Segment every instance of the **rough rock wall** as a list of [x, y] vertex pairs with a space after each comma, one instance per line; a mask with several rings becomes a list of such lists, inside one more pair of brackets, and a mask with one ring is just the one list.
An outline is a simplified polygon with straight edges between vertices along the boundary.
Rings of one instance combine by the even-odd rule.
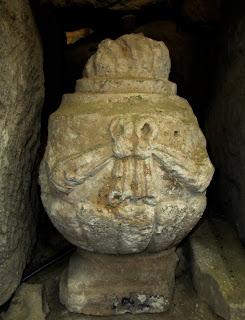
[[37, 185], [35, 181], [35, 163], [37, 150], [39, 145], [40, 113], [43, 102], [44, 91], [42, 65], [42, 51], [38, 34], [28, 0], [2, 0], [0, 14], [0, 58], [0, 123], [1, 133], [0, 156], [0, 275], [0, 305], [8, 299], [18, 285], [32, 245], [35, 239], [36, 204], [35, 197]]
[[220, 37], [222, 40], [219, 45], [218, 59], [217, 64], [218, 76], [215, 82], [212, 98], [209, 106], [210, 110], [207, 122], [207, 137], [209, 144], [211, 157], [216, 168], [216, 183], [213, 189], [216, 194], [223, 213], [225, 213], [229, 220], [234, 224], [238, 231], [240, 237], [245, 243], [245, 67], [245, 21], [244, 19], [245, 7], [244, 1], [240, 1], [241, 5], [237, 5], [231, 8], [228, 4], [227, 15], [229, 18], [220, 33]]

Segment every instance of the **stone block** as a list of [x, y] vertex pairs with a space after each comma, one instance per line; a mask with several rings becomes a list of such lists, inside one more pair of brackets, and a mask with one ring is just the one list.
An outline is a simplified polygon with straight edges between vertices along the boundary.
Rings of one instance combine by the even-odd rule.
[[191, 237], [189, 241], [191, 256], [191, 260], [194, 285], [199, 295], [213, 310], [216, 314], [227, 320], [241, 320], [245, 319], [245, 251], [233, 230], [228, 224], [220, 220], [213, 220], [211, 223], [205, 222], [199, 227]]
[[74, 312], [92, 315], [112, 315], [128, 313], [153, 313], [166, 311], [169, 307], [172, 297], [175, 279], [175, 270], [178, 259], [174, 249], [160, 253], [152, 254], [124, 255], [120, 255], [116, 256], [90, 253], [85, 251], [74, 254], [70, 260], [68, 268], [63, 274], [60, 286], [60, 300], [66, 306], [69, 311]]

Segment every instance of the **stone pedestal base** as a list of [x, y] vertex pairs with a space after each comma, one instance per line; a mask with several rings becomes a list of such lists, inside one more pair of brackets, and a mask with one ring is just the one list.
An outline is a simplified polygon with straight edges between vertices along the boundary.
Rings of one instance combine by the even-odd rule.
[[90, 315], [111, 315], [127, 313], [157, 313], [166, 311], [169, 307], [171, 301], [175, 279], [175, 270], [178, 259], [174, 250], [170, 250], [159, 253], [151, 254], [119, 255], [104, 255], [86, 252], [75, 253], [71, 258], [67, 270], [63, 273], [60, 285], [60, 299], [69, 311], [79, 313]]

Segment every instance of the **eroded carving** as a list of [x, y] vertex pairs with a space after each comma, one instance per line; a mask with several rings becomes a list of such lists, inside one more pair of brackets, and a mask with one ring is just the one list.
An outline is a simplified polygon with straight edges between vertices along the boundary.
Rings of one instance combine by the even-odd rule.
[[[131, 235], [133, 243], [128, 241], [123, 250], [122, 244], [118, 244], [118, 235], [112, 248], [101, 241], [105, 251], [114, 252], [122, 250], [126, 252], [135, 252], [145, 249], [156, 251], [171, 247], [183, 237], [187, 231], [179, 225], [185, 219], [188, 228], [192, 228], [202, 213], [205, 206], [205, 191], [212, 175], [213, 168], [205, 151], [200, 153], [198, 158], [192, 158], [180, 151], [164, 144], [162, 131], [164, 127], [161, 123], [161, 117], [145, 115], [141, 116], [133, 115], [113, 117], [108, 124], [109, 143], [107, 145], [99, 146], [84, 153], [77, 153], [56, 162], [50, 171], [50, 182], [57, 191], [66, 194], [61, 200], [73, 205], [73, 210], [78, 213], [70, 220], [75, 219], [78, 226], [76, 230], [78, 234], [75, 238], [79, 238], [79, 234], [83, 228], [83, 216], [91, 215], [100, 217], [101, 212], [110, 219], [114, 219], [113, 230], [118, 229], [119, 234], [123, 232], [117, 228], [124, 225], [123, 212], [131, 212], [137, 226], [137, 212], [147, 210], [147, 215], [151, 215], [150, 224], [146, 219], [145, 232], [138, 236], [138, 242]], [[178, 231], [169, 234], [165, 229], [168, 221], [172, 221], [171, 228], [176, 227]], [[74, 242], [87, 249], [93, 250], [89, 240], [84, 243]], [[92, 232], [94, 226], [89, 226], [86, 231]], [[174, 137], [180, 133], [175, 130], [172, 134]], [[100, 250], [101, 246], [96, 245], [96, 250]], [[173, 215], [174, 220], [170, 219], [169, 215]], [[111, 236], [115, 239], [114, 230]], [[128, 224], [127, 217], [124, 224]], [[144, 246], [141, 244], [145, 238]], [[63, 202], [63, 210], [66, 210]], [[76, 232], [72, 232], [75, 237]]]
[[[127, 254], [147, 252], [153, 254], [165, 249], [172, 258], [173, 266], [177, 264], [173, 249], [196, 224], [202, 215], [206, 205], [206, 197], [205, 193], [213, 174], [213, 168], [206, 150], [206, 142], [188, 102], [176, 95], [176, 86], [168, 80], [170, 62], [167, 47], [162, 43], [146, 38], [142, 35], [126, 35], [114, 41], [106, 40], [101, 43], [97, 52], [88, 62], [85, 68], [84, 77], [78, 81], [76, 93], [63, 96], [61, 107], [51, 117], [49, 123], [49, 141], [40, 170], [43, 203], [51, 219], [60, 232], [71, 242], [81, 249], [102, 254]], [[90, 312], [96, 300], [90, 305], [89, 300], [83, 299], [84, 291], [74, 290], [74, 281], [63, 280], [61, 287], [62, 302], [71, 310], [78, 312]], [[166, 298], [166, 306], [157, 308], [151, 312], [162, 312], [168, 307], [173, 286], [173, 269], [170, 278], [156, 293]], [[70, 267], [85, 286], [87, 282], [73, 264]], [[99, 314], [110, 314], [112, 297], [106, 310]], [[129, 274], [128, 285], [132, 282]]]

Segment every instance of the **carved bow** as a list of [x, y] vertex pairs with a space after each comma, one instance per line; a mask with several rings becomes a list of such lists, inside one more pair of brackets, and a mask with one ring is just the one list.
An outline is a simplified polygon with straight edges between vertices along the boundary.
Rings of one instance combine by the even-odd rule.
[[150, 118], [140, 118], [139, 120], [135, 121], [123, 118], [119, 118], [112, 121], [110, 128], [113, 144], [113, 150], [115, 158], [113, 171], [112, 172], [112, 183], [111, 190], [109, 194], [109, 203], [112, 205], [116, 205], [126, 199], [133, 200], [137, 200], [141, 199], [149, 204], [155, 204], [154, 191], [154, 187], [152, 149], [152, 144], [158, 133], [157, 127]]

